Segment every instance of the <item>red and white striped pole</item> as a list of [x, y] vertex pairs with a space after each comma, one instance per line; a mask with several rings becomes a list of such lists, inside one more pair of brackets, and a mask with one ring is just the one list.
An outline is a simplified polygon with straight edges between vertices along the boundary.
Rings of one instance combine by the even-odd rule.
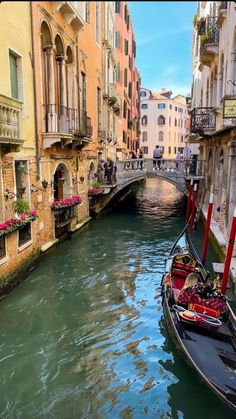
[[193, 188], [193, 179], [191, 179], [191, 181], [189, 185], [188, 192], [188, 198], [186, 212], [186, 216], [185, 220], [186, 224], [188, 223], [189, 219], [191, 205], [191, 201]]
[[229, 270], [230, 272], [230, 267], [232, 256], [234, 245], [236, 233], [236, 209], [235, 209], [232, 222], [230, 236], [227, 251], [224, 268], [224, 271], [222, 279], [222, 286], [221, 291], [224, 295], [226, 290], [228, 280]]
[[196, 182], [194, 185], [192, 197], [192, 205], [190, 219], [190, 223], [189, 227], [190, 231], [192, 231], [194, 222], [196, 207], [197, 188], [198, 186]]
[[205, 229], [205, 234], [203, 247], [202, 258], [202, 263], [205, 264], [207, 251], [209, 237], [209, 233], [210, 229], [211, 219], [213, 207], [214, 194], [210, 194], [210, 200], [209, 198], [207, 217]]

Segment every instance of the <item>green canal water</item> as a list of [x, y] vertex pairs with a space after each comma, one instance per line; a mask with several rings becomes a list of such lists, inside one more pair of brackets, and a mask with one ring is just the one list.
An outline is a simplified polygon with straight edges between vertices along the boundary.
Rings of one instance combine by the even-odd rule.
[[[138, 188], [112, 211], [93, 220], [85, 229], [46, 254], [23, 283], [0, 302], [0, 418], [28, 419], [35, 418], [56, 419], [85, 418], [127, 418], [158, 418], [219, 419], [236, 417], [205, 386], [201, 384], [178, 354], [168, 335], [164, 325], [160, 294], [160, 283], [164, 267], [164, 260], [177, 236], [184, 226], [183, 197], [171, 184], [155, 179], [148, 179], [146, 185]], [[203, 240], [200, 232], [196, 231], [193, 238], [199, 248]]]

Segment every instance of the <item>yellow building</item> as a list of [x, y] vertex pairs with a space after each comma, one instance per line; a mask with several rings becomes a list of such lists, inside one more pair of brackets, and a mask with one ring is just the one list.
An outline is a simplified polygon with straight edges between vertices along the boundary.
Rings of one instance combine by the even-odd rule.
[[[1, 2], [0, 7], [0, 17], [1, 21], [0, 32], [0, 48], [1, 52], [0, 69], [0, 161], [0, 220], [1, 224], [0, 233], [0, 262], [1, 280], [7, 281], [7, 277], [18, 268], [18, 272], [24, 269], [30, 257], [37, 252], [36, 235], [37, 221], [32, 222], [36, 216], [30, 216], [29, 211], [35, 208], [35, 200], [31, 185], [35, 184], [37, 176], [35, 138], [34, 105], [31, 31], [30, 8], [30, 2]], [[19, 213], [27, 213], [23, 217], [25, 223]], [[17, 225], [15, 217], [21, 217]], [[23, 199], [24, 208], [20, 208]]]

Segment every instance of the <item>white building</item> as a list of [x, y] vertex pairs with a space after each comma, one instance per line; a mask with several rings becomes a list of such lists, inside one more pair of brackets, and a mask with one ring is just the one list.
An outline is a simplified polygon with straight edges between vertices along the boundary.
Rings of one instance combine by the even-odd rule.
[[149, 158], [153, 157], [153, 151], [157, 144], [163, 148], [163, 158], [175, 158], [178, 151], [182, 153], [185, 146], [185, 139], [186, 135], [189, 131], [189, 119], [186, 102], [186, 97], [179, 95], [171, 99], [171, 91], [164, 89], [159, 93], [153, 93], [150, 89], [141, 88], [140, 93], [140, 126], [141, 130], [140, 143], [140, 148], [142, 149], [144, 156]]
[[[214, 223], [212, 223], [212, 231], [224, 252], [228, 242], [232, 219], [236, 206], [236, 79], [236, 1], [230, 1], [215, 2], [211, 1], [200, 1], [194, 18], [193, 41], [193, 76], [191, 114], [191, 132], [199, 142], [201, 152], [200, 156], [203, 179], [201, 185], [203, 211], [207, 207], [210, 193], [214, 192]], [[236, 257], [231, 264], [235, 269], [234, 274], [236, 282]], [[236, 256], [236, 248], [234, 254]]]

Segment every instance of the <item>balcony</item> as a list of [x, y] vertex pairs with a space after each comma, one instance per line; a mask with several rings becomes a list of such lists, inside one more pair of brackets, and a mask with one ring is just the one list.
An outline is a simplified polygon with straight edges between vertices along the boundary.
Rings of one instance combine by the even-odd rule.
[[1, 150], [5, 153], [20, 151], [22, 144], [23, 146], [24, 141], [22, 138], [21, 128], [22, 122], [22, 103], [15, 99], [0, 95], [0, 140]]
[[108, 85], [108, 102], [110, 106], [113, 106], [117, 101], [117, 97], [115, 87], [116, 86], [115, 83], [113, 83]]
[[102, 141], [106, 139], [106, 131], [101, 129], [98, 129], [97, 135], [99, 140]]
[[217, 24], [217, 17], [208, 17], [200, 20], [198, 27], [198, 33], [200, 37], [200, 60], [202, 65], [205, 65], [210, 67], [215, 55], [218, 55], [219, 49], [219, 28]]
[[56, 228], [61, 228], [71, 223], [76, 216], [76, 206], [72, 206], [68, 208], [63, 208], [58, 211], [55, 211], [54, 213], [55, 225]]
[[112, 49], [110, 50], [114, 49], [114, 36], [113, 34], [109, 29], [105, 34], [103, 38], [103, 45], [108, 49]]
[[62, 13], [66, 23], [67, 24], [72, 26], [76, 35], [78, 35], [80, 31], [85, 25], [85, 19], [86, 21], [85, 12], [85, 2], [75, 1], [71, 2], [65, 1], [53, 1], [52, 4], [53, 9]]
[[191, 112], [191, 127], [190, 129], [191, 133], [197, 133], [201, 135], [210, 131], [210, 132], [215, 130], [216, 126], [216, 119], [215, 108], [211, 107], [200, 107], [198, 108], [194, 108]]
[[72, 143], [80, 145], [83, 145], [82, 138], [85, 143], [89, 142], [92, 135], [92, 131], [91, 120], [87, 115], [86, 111], [78, 111], [77, 109], [69, 108], [65, 106], [55, 104], [43, 105], [43, 141], [44, 149], [49, 148], [55, 143], [60, 142], [65, 146]]

